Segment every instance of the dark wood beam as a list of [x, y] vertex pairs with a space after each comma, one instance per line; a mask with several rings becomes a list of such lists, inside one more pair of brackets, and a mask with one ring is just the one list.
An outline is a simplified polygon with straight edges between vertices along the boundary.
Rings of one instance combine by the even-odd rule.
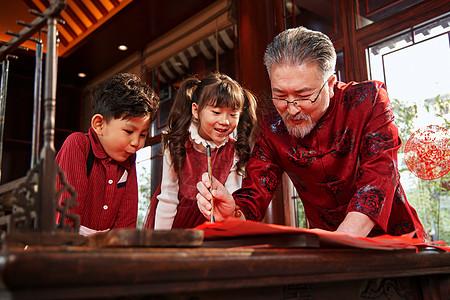
[[92, 0], [92, 2], [97, 8], [103, 16], [105, 16], [109, 13], [108, 12], [107, 10], [99, 0]]
[[65, 10], [65, 11], [75, 23], [82, 31], [83, 32], [85, 32], [87, 29], [86, 25], [85, 25], [75, 12], [74, 12], [70, 6], [67, 6]]
[[98, 20], [97, 19], [92, 13], [81, 0], [73, 0], [75, 4], [84, 14], [92, 23], [92, 24], [96, 24]]

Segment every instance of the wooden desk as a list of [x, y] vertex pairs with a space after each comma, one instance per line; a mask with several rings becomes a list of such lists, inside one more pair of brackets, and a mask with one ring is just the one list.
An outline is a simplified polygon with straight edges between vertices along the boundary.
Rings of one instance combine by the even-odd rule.
[[102, 298], [121, 299], [349, 299], [450, 299], [450, 253], [432, 249], [419, 251], [405, 250], [388, 251], [355, 249], [248, 249], [193, 248], [96, 248], [67, 247], [30, 247], [26, 250], [20, 249], [3, 249], [0, 258], [0, 269], [2, 277], [0, 298], [7, 297], [11, 299], [98, 299]]

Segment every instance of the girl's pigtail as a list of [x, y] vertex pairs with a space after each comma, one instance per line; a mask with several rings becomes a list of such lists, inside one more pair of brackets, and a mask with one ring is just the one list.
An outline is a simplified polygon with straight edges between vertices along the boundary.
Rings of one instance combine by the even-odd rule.
[[181, 175], [181, 170], [185, 160], [186, 154], [185, 141], [189, 134], [189, 128], [192, 116], [192, 107], [193, 97], [195, 97], [195, 92], [199, 83], [199, 80], [195, 78], [190, 78], [183, 82], [176, 94], [174, 102], [170, 111], [167, 123], [168, 131], [163, 133], [162, 137], [164, 148], [169, 150], [174, 168], [174, 169], [180, 179]]
[[243, 89], [244, 103], [242, 111], [237, 128], [237, 140], [235, 144], [235, 148], [237, 155], [238, 159], [237, 166], [237, 172], [241, 175], [245, 175], [245, 166], [249, 159], [251, 154], [255, 139], [255, 129], [257, 121], [256, 109], [257, 103], [256, 98], [248, 89]]

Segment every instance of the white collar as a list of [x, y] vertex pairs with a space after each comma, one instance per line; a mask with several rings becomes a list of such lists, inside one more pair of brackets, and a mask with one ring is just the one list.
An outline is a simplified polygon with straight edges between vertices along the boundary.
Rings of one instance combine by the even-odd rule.
[[198, 130], [198, 126], [195, 122], [191, 122], [191, 124], [189, 128], [190, 136], [191, 141], [197, 144], [201, 144], [206, 148], [207, 145], [210, 145], [211, 149], [214, 149], [219, 148], [227, 143], [229, 139], [229, 136], [226, 138], [222, 144], [218, 145], [213, 142], [209, 142], [207, 141], [199, 135]]

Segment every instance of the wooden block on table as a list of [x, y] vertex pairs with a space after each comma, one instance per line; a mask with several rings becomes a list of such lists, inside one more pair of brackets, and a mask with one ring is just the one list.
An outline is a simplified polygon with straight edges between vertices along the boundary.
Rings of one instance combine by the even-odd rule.
[[54, 232], [16, 232], [5, 235], [5, 244], [9, 246], [29, 245], [34, 246], [60, 246], [65, 245], [78, 246], [82, 246], [86, 244], [87, 238], [76, 233], [71, 232], [59, 231]]
[[116, 229], [104, 233], [100, 233], [89, 236], [87, 246], [92, 247], [200, 247], [203, 242], [203, 230], [186, 230], [182, 229], [164, 230], [148, 230], [126, 229]]
[[223, 237], [216, 239], [208, 239], [203, 242], [203, 247], [219, 248], [244, 247], [266, 247], [289, 248], [320, 248], [320, 243], [319, 238], [316, 234], [310, 233], [288, 233], [284, 234], [273, 234], [253, 235], [234, 237]]

